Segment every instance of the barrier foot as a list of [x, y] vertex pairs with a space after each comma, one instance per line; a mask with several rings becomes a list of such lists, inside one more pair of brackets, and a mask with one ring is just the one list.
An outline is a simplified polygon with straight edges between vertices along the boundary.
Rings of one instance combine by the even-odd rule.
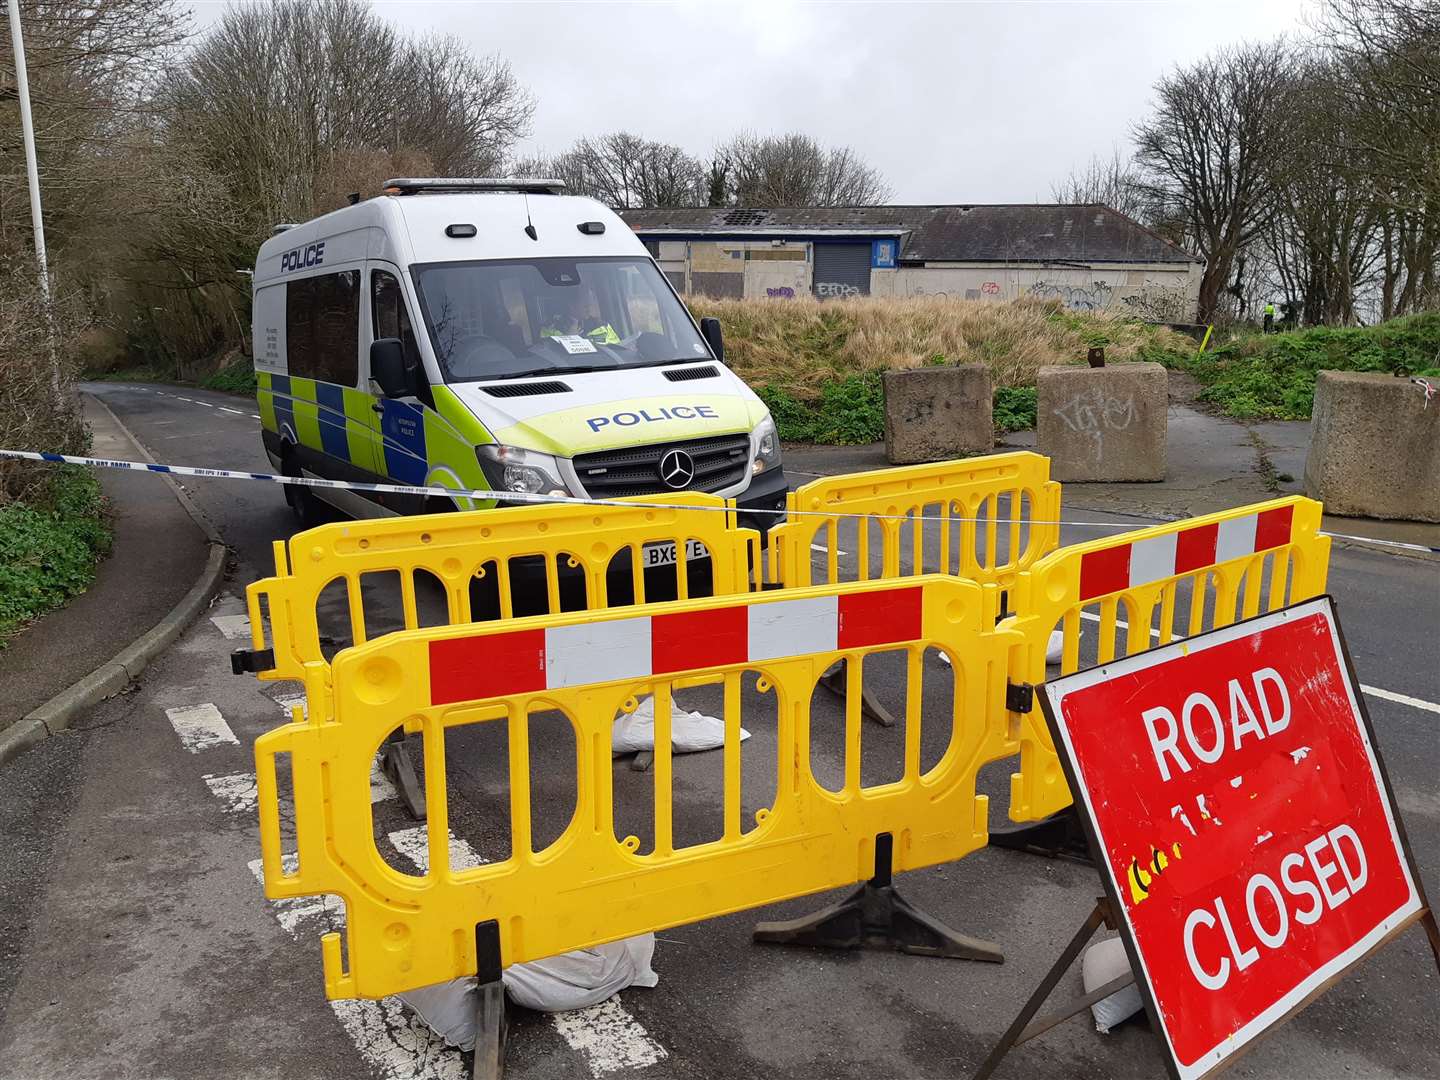
[[505, 1014], [505, 994], [502, 980], [498, 924], [494, 919], [476, 925], [477, 979], [477, 994], [476, 1033], [472, 1080], [499, 1080], [503, 1077], [507, 1028]]
[[395, 732], [387, 741], [382, 752], [381, 771], [395, 786], [408, 812], [415, 820], [424, 821], [427, 815], [424, 787], [418, 776], [410, 756], [403, 732]]
[[876, 875], [844, 900], [797, 919], [758, 923], [752, 935], [755, 942], [769, 944], [842, 949], [871, 948], [893, 949], [907, 954], [1000, 963], [1004, 956], [994, 944], [959, 933], [909, 903], [896, 892], [891, 882], [892, 837], [887, 833], [876, 837]]
[[975, 1074], [972, 1080], [984, 1080], [991, 1076], [1009, 1050], [1074, 1015], [1132, 982], [1134, 975], [1124, 975], [1052, 1014], [1031, 1023], [1032, 1019], [1098, 928], [1103, 924], [1112, 926], [1107, 899], [1100, 898], [1085, 921], [997, 1044]]
[[1075, 808], [1071, 806], [1033, 823], [1003, 830], [990, 830], [989, 845], [1052, 858], [1063, 858], [1089, 865], [1093, 865], [1088, 843]]
[[[861, 686], [861, 714], [887, 727], [895, 727], [895, 718], [875, 698], [871, 691]], [[841, 699], [845, 700], [847, 693], [847, 676], [848, 660], [841, 660], [839, 664], [820, 677], [819, 684]]]

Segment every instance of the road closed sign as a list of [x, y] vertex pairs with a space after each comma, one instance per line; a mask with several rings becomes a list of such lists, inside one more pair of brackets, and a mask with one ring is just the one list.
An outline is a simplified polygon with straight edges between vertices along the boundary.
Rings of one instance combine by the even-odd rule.
[[1371, 951], [1426, 910], [1328, 596], [1047, 683], [1042, 702], [1095, 853], [1152, 1018], [1168, 1047], [1172, 1075], [1187, 1079], [1205, 1075], [1296, 1010]]

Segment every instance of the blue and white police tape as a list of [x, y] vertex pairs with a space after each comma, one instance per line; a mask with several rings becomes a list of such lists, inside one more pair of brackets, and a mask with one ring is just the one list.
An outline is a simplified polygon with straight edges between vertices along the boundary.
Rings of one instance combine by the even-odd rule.
[[[729, 508], [690, 505], [636, 498], [618, 499], [599, 499], [521, 492], [328, 480], [309, 476], [298, 477], [256, 472], [96, 458], [43, 452], [0, 449], [0, 457], [193, 477], [266, 482], [285, 485], [394, 494], [501, 501], [512, 504], [557, 504], [730, 512]], [[964, 522], [983, 523], [992, 519], [912, 515], [837, 513], [822, 511], [745, 509], [746, 514], [768, 514], [776, 517], [795, 516], [814, 516], [828, 519], [851, 518], [909, 521]], [[1020, 519], [1022, 524], [1069, 525], [1126, 531], [1144, 527], [1136, 523], [1085, 521], [1047, 521]], [[1010, 524], [1012, 519], [994, 518], [995, 524]]]
[[[728, 508], [697, 506], [638, 499], [598, 499], [519, 492], [327, 480], [308, 476], [296, 477], [265, 473], [98, 458], [42, 452], [0, 449], [0, 457], [194, 477], [255, 481], [307, 487], [482, 500], [495, 500], [513, 504], [558, 504], [730, 512]], [[920, 522], [983, 523], [989, 519], [948, 516], [861, 514], [787, 509], [759, 510], [745, 512], [776, 516], [814, 516], [828, 519], [859, 518]], [[1147, 527], [1144, 523], [1067, 520], [1046, 521], [1020, 518], [1022, 524], [1101, 528], [1126, 531]], [[1440, 554], [1440, 547], [1326, 532], [1331, 538], [1424, 553]], [[1012, 519], [995, 518], [996, 524], [1010, 524]]]

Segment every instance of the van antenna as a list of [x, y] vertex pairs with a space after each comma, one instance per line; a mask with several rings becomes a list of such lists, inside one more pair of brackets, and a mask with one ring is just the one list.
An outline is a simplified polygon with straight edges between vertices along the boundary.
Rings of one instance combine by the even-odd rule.
[[528, 202], [528, 193], [522, 192], [527, 219], [527, 223], [524, 229], [525, 233], [534, 241], [538, 241], [538, 233], [531, 218]]

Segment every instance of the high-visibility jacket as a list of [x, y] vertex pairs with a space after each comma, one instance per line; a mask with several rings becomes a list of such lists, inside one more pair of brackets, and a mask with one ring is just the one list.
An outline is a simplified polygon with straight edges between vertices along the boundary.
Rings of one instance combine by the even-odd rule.
[[[621, 338], [611, 325], [607, 323], [586, 331], [582, 335], [594, 341], [605, 344], [620, 344]], [[558, 329], [546, 328], [541, 331], [541, 337], [553, 337], [568, 336]]]
[[1273, 304], [1269, 304], [1267, 303], [1264, 308], [1264, 314], [1270, 316], [1274, 316], [1275, 312], [1275, 308]]

